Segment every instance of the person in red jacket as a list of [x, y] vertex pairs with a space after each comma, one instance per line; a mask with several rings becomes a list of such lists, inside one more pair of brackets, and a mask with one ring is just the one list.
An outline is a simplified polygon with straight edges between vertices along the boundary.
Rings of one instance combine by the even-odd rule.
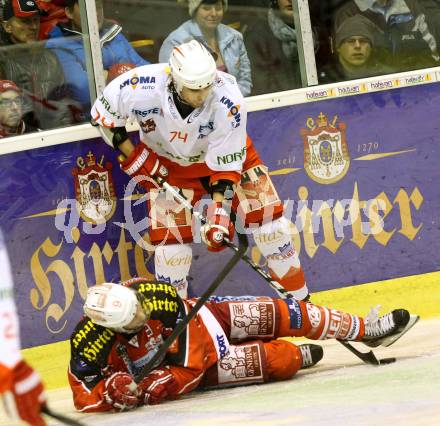
[[41, 12], [40, 15], [40, 26], [38, 38], [39, 40], [43, 40], [47, 39], [50, 31], [59, 23], [64, 23], [69, 22], [65, 12], [65, 7], [66, 5], [64, 0], [35, 0]]
[[296, 345], [286, 340], [275, 340], [285, 336], [304, 336], [314, 340], [332, 338], [362, 342], [369, 346], [389, 346], [414, 325], [418, 318], [401, 308], [379, 318], [376, 310], [365, 320], [361, 317], [294, 299], [276, 299], [265, 297], [213, 297], [206, 302], [180, 335], [156, 363], [153, 370], [143, 377], [143, 368], [181, 320], [196, 303], [196, 299], [182, 300], [173, 285], [137, 278], [120, 284], [107, 283], [89, 288], [84, 307], [85, 317], [79, 322], [70, 339], [71, 357], [68, 374], [75, 407], [84, 412], [116, 410], [121, 411], [176, 398], [199, 387], [212, 387], [250, 384], [290, 379], [299, 369], [313, 366], [323, 357], [321, 346], [312, 344]]
[[25, 114], [23, 106], [23, 94], [22, 92], [15, 83], [9, 80], [0, 80], [0, 139], [32, 132], [39, 130], [32, 125], [32, 113]]

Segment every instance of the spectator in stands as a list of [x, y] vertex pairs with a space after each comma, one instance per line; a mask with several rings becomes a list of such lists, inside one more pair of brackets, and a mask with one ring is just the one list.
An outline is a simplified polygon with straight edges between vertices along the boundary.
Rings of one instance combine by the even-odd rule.
[[37, 130], [30, 125], [26, 125], [24, 120], [23, 101], [21, 90], [12, 81], [6, 80], [0, 80], [0, 139], [11, 136], [15, 136], [31, 132]]
[[185, 22], [168, 36], [165, 40], [159, 52], [159, 62], [167, 62], [171, 54], [172, 49], [176, 46], [194, 39], [198, 40], [208, 48], [216, 59], [217, 68], [228, 73], [233, 75], [237, 80], [238, 84], [243, 96], [249, 96], [252, 87], [250, 63], [246, 50], [241, 33], [221, 23], [228, 4], [227, 0], [189, 0], [188, 5], [191, 19]]
[[350, 0], [334, 12], [333, 26], [334, 30], [338, 29], [344, 20], [357, 14], [362, 14], [373, 22], [384, 32], [385, 47], [388, 52], [388, 61], [394, 72], [440, 65], [439, 45], [440, 39], [440, 9], [436, 3], [431, 0]]
[[50, 31], [59, 23], [66, 23], [68, 19], [65, 13], [65, 0], [35, 0], [42, 13], [40, 17], [40, 29], [38, 39], [43, 40], [47, 39]]
[[[59, 24], [49, 33], [46, 47], [56, 54], [64, 70], [64, 76], [74, 99], [80, 103], [83, 111], [90, 111], [90, 97], [86, 67], [85, 51], [82, 38], [80, 12], [78, 0], [65, 0], [66, 7], [65, 11], [69, 21], [65, 24]], [[103, 18], [103, 0], [96, 0], [96, 4], [102, 49], [103, 63], [106, 75], [111, 66], [115, 64], [128, 64], [138, 66], [145, 65], [149, 63], [137, 54], [125, 37], [121, 33], [122, 27]]]
[[344, 20], [336, 32], [334, 42], [336, 54], [336, 59], [334, 63], [330, 63], [319, 70], [319, 83], [328, 83], [363, 78], [391, 72], [389, 68], [380, 63], [375, 51], [377, 44], [381, 44], [381, 39], [384, 35], [379, 28], [367, 18], [362, 15], [355, 15]]
[[2, 27], [0, 37], [1, 45], [7, 45], [32, 42], [38, 40], [39, 24], [40, 17], [38, 7], [35, 2], [31, 0], [28, 2], [24, 0], [5, 0], [0, 3], [0, 7], [2, 8]]
[[64, 84], [64, 77], [62, 69], [55, 55], [46, 49], [41, 42], [36, 42], [39, 30], [39, 15], [40, 11], [36, 3], [32, 0], [1, 0], [0, 5], [0, 15], [1, 19], [0, 38], [2, 46], [0, 48], [0, 79], [14, 81], [24, 92], [24, 107], [26, 112], [33, 111], [36, 120], [34, 126], [43, 129], [48, 129], [72, 124], [80, 120], [77, 107], [71, 100]]
[[291, 0], [271, 0], [267, 15], [264, 19], [256, 21], [254, 25], [246, 32], [245, 41], [251, 63], [254, 87], [253, 88], [252, 95], [289, 90], [301, 87], [301, 81], [296, 38], [292, 5]]

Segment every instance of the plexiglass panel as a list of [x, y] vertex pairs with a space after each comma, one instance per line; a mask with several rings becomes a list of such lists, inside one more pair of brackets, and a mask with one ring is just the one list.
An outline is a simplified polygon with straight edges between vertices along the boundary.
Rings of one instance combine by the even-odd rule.
[[312, 25], [320, 31], [320, 41], [323, 48], [317, 58], [319, 83], [326, 83], [363, 78], [380, 75], [438, 66], [440, 57], [438, 52], [440, 32], [440, 9], [438, 0], [330, 0], [325, 2], [319, 1], [310, 1]]
[[116, 20], [123, 28], [123, 32], [136, 48], [137, 52], [150, 62], [167, 62], [172, 48], [177, 45], [194, 38], [199, 40], [209, 47], [216, 58], [218, 68], [235, 76], [242, 92], [246, 96], [293, 89], [300, 87], [301, 83], [295, 32], [293, 20], [293, 8], [290, 0], [228, 0], [179, 1], [173, 0], [146, 0], [142, 1], [118, 0], [107, 0], [105, 4], [105, 15]]

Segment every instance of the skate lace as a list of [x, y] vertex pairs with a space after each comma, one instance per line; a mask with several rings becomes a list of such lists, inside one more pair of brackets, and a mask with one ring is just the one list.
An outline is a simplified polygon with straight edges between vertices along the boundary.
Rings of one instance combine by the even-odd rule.
[[313, 361], [311, 352], [309, 346], [305, 345], [304, 346], [300, 346], [300, 348], [302, 355], [302, 366], [307, 366], [313, 364]]
[[374, 308], [372, 307], [370, 312], [365, 318], [365, 336], [375, 337], [380, 336], [389, 332], [395, 326], [393, 319], [392, 313], [389, 313], [380, 317], [379, 316], [380, 305], [378, 305]]

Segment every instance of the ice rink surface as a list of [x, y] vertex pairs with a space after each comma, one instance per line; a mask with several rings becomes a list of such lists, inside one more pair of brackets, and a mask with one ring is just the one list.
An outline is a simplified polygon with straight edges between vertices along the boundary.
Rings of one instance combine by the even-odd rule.
[[[376, 367], [364, 364], [336, 341], [317, 342], [324, 346], [324, 359], [312, 369], [300, 371], [293, 379], [283, 382], [193, 393], [179, 400], [156, 406], [144, 407], [128, 413], [81, 414], [74, 412], [69, 389], [48, 392], [51, 409], [79, 420], [89, 426], [117, 426], [140, 425], [165, 426], [217, 426], [250, 425], [254, 426], [303, 425], [386, 425], [399, 426], [440, 425], [440, 319], [421, 320], [411, 330], [391, 347], [375, 349], [375, 353], [379, 358], [396, 356], [397, 363]], [[0, 425], [11, 425], [0, 411]], [[367, 349], [363, 344], [357, 344], [358, 349]], [[50, 419], [49, 425], [61, 424]]]

